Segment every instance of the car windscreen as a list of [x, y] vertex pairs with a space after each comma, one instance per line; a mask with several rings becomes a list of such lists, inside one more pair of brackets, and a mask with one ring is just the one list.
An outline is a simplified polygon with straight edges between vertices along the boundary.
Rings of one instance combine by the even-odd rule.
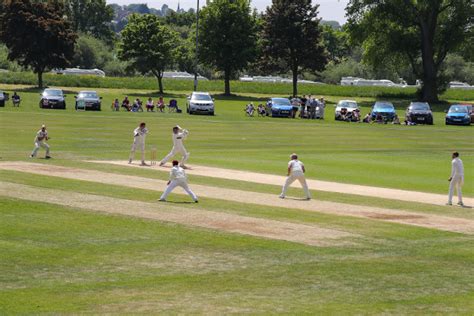
[[357, 108], [357, 103], [355, 102], [343, 102], [338, 106], [342, 107], [347, 108]]
[[291, 104], [289, 100], [284, 98], [275, 98], [271, 100], [274, 105], [286, 105], [291, 106]]
[[468, 113], [468, 108], [464, 106], [451, 106], [449, 110], [449, 113]]
[[97, 98], [97, 93], [93, 92], [82, 92], [78, 94], [78, 97], [81, 98]]
[[374, 107], [375, 110], [393, 110], [394, 108], [392, 104], [386, 103], [378, 103], [380, 104], [375, 104]]
[[199, 101], [212, 101], [212, 97], [211, 99], [210, 95], [204, 94], [193, 94], [192, 96], [192, 100]]
[[417, 104], [413, 104], [409, 107], [413, 110], [421, 111], [422, 110], [426, 111], [430, 110], [430, 108], [428, 104], [419, 103]]
[[43, 95], [48, 96], [61, 96], [63, 95], [61, 90], [45, 90], [43, 94]]

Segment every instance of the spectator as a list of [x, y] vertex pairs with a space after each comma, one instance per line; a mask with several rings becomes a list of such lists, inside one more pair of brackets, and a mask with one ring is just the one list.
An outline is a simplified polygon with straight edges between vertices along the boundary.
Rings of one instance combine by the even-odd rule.
[[355, 109], [353, 112], [353, 116], [352, 117], [353, 121], [361, 123], [360, 122], [360, 111], [359, 109]]
[[157, 111], [160, 110], [158, 111], [163, 112], [165, 107], [164, 100], [162, 96], [160, 96], [157, 104]]
[[365, 123], [370, 123], [372, 122], [371, 115], [369, 112], [364, 118], [362, 122]]
[[150, 97], [147, 102], [146, 105], [147, 112], [154, 112], [154, 103], [151, 97]]
[[252, 102], [248, 104], [247, 105], [245, 110], [246, 114], [250, 117], [253, 117], [255, 109], [255, 108]]
[[118, 98], [116, 98], [112, 103], [111, 107], [113, 111], [119, 111], [120, 107], [120, 104]]
[[392, 122], [392, 124], [399, 125], [401, 124], [399, 119], [398, 115], [395, 114], [394, 118]]
[[260, 103], [257, 108], [258, 116], [262, 116], [262, 117], [266, 116], [266, 111], [264, 106], [262, 106], [264, 105]]
[[132, 112], [143, 112], [142, 101], [138, 98], [137, 98], [134, 103], [132, 107]]
[[127, 111], [131, 111], [130, 100], [129, 102], [128, 96], [125, 96], [125, 98], [122, 102], [122, 103], [121, 107], [125, 108]]
[[20, 103], [21, 100], [19, 95], [15, 92], [14, 93], [12, 97], [13, 107], [19, 107]]
[[376, 114], [375, 123], [383, 124], [384, 122], [383, 116], [379, 113]]
[[268, 102], [267, 100], [266, 107], [266, 116], [269, 116], [271, 112], [272, 106], [272, 104], [270, 100]]
[[319, 101], [319, 108], [320, 106], [319, 113], [319, 118], [323, 120], [324, 120], [325, 110], [326, 105], [325, 100], [322, 96]]

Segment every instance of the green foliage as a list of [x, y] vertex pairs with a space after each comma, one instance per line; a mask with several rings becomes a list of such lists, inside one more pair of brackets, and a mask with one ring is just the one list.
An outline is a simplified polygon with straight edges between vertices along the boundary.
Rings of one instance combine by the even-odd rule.
[[98, 39], [88, 35], [80, 35], [77, 40], [75, 48], [74, 58], [72, 62], [73, 65], [79, 67], [79, 68], [90, 69], [96, 68], [103, 69], [105, 65], [113, 60], [112, 49], [102, 41]]
[[351, 47], [349, 41], [349, 34], [345, 31], [339, 29], [335, 29], [332, 25], [326, 24], [322, 26], [322, 35], [324, 42], [324, 46], [328, 53], [328, 57], [329, 61], [336, 63], [340, 62], [343, 58], [349, 56], [351, 51]]
[[201, 23], [199, 29], [199, 33], [200, 45], [198, 50], [199, 58], [203, 63], [211, 66], [224, 73], [225, 89], [225, 94], [230, 94], [230, 79], [234, 74], [248, 65], [256, 56], [256, 23], [255, 16], [251, 14], [250, 2], [247, 0], [236, 0], [232, 1], [224, 0], [216, 0], [212, 2], [201, 11]]
[[262, 67], [272, 72], [277, 71], [284, 72], [291, 71], [293, 76], [293, 95], [297, 95], [297, 81], [299, 72], [303, 70], [322, 71], [326, 63], [326, 56], [321, 35], [321, 31], [317, 14], [318, 5], [312, 6], [311, 0], [297, 0], [293, 1], [279, 0], [273, 0], [272, 6], [268, 7], [264, 16], [262, 39], [263, 56], [262, 59]]
[[38, 85], [42, 88], [42, 74], [48, 68], [63, 68], [69, 65], [74, 53], [74, 46], [76, 38], [76, 34], [71, 29], [70, 23], [63, 18], [64, 8], [60, 2], [53, 1], [49, 2], [40, 2], [29, 0], [12, 0], [5, 4], [0, 19], [0, 40], [6, 43], [9, 50], [8, 59], [17, 61], [21, 65], [25, 67], [30, 67], [34, 72], [38, 74]]
[[157, 16], [149, 14], [142, 15], [134, 14], [129, 17], [129, 22], [121, 34], [121, 41], [119, 45], [119, 59], [130, 62], [130, 66], [143, 74], [151, 72], [158, 80], [159, 91], [163, 94], [163, 89], [162, 80], [163, 72], [167, 67], [172, 65], [175, 59], [175, 52], [178, 35], [167, 26], [163, 24]]
[[464, 60], [462, 56], [454, 54], [447, 55], [446, 61], [442, 69], [446, 77], [450, 81], [459, 81], [468, 83], [474, 86], [474, 62], [468, 62]]
[[0, 44], [0, 69], [19, 72], [20, 70], [21, 72], [21, 67], [19, 66], [17, 62], [8, 60], [8, 49], [4, 44]]
[[109, 41], [109, 42], [113, 39], [115, 35], [112, 30], [110, 22], [112, 21], [114, 14], [113, 8], [109, 5], [107, 5], [105, 0], [65, 0], [66, 8], [66, 13], [70, 21], [75, 32], [80, 32], [94, 36], [94, 37]]
[[458, 50], [464, 42], [473, 42], [472, 31], [472, 17], [474, 13], [474, 3], [470, 0], [459, 0], [455, 1], [443, 0], [410, 1], [398, 0], [381, 1], [375, 0], [351, 0], [348, 6], [349, 27], [353, 40], [363, 44], [366, 60], [373, 65], [381, 65], [394, 64], [398, 66], [408, 62], [411, 66], [413, 73], [423, 81], [421, 93], [421, 99], [428, 101], [436, 101], [446, 82], [446, 78], [440, 70], [448, 53]]

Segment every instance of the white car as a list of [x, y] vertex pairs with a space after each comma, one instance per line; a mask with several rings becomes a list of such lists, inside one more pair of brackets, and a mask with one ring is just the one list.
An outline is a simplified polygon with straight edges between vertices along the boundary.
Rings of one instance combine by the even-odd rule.
[[[335, 111], [335, 120], [346, 120], [349, 118], [353, 118], [352, 112], [356, 110], [360, 111], [360, 109], [356, 101], [352, 100], [340, 100], [336, 106]], [[342, 109], [346, 109], [344, 113], [340, 114]]]
[[188, 97], [187, 104], [187, 113], [192, 114], [200, 113], [214, 115], [215, 108], [214, 105], [214, 100], [208, 92], [194, 92]]

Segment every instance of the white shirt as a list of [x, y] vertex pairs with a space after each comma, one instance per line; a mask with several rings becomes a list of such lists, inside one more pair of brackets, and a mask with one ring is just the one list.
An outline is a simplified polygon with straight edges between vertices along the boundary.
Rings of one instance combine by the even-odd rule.
[[176, 180], [186, 180], [186, 175], [184, 169], [179, 166], [173, 166], [170, 172], [170, 178], [169, 178], [171, 181]]
[[452, 168], [451, 177], [456, 177], [458, 176], [463, 177], [464, 175], [464, 170], [462, 160], [458, 158], [454, 158], [452, 161]]
[[35, 138], [35, 142], [46, 140], [47, 136], [48, 138], [48, 134], [47, 130], [43, 131], [41, 128], [37, 133]]
[[187, 136], [190, 133], [185, 129], [181, 130], [176, 134], [174, 133], [172, 134], [173, 140], [173, 145], [176, 147], [183, 147], [183, 141]]
[[147, 133], [148, 133], [148, 129], [146, 127], [144, 128], [136, 127], [138, 128], [134, 129], [134, 137], [138, 137], [142, 139], [140, 140], [144, 140]]
[[291, 172], [290, 174], [302, 174], [304, 173], [303, 170], [304, 165], [301, 161], [297, 160], [290, 160], [288, 164], [288, 168], [289, 168]]

